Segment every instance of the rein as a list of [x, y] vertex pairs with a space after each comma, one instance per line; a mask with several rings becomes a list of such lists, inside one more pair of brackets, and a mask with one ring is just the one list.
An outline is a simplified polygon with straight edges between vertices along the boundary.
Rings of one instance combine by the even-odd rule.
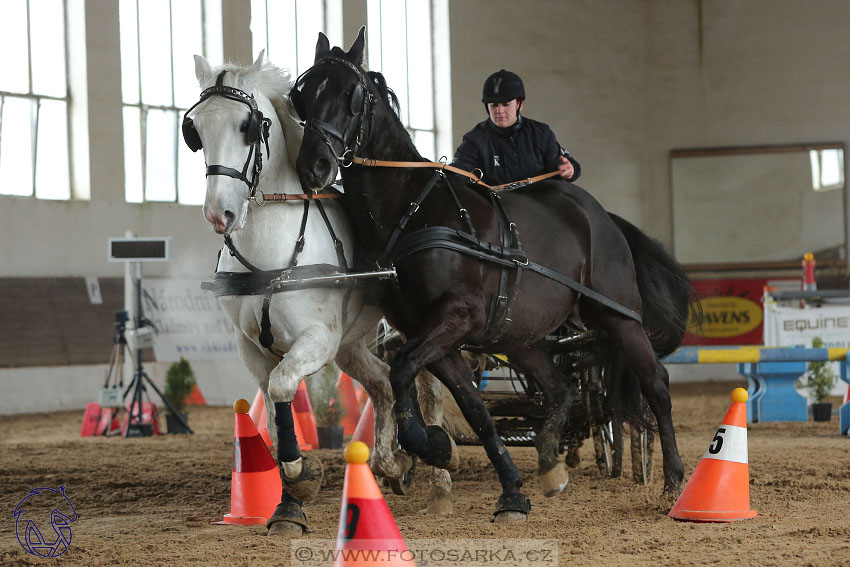
[[412, 168], [434, 168], [451, 172], [470, 179], [476, 184], [495, 191], [505, 189], [511, 189], [531, 184], [561, 174], [560, 170], [554, 171], [529, 178], [495, 186], [488, 185], [481, 180], [481, 176], [461, 169], [446, 163], [427, 161], [420, 162], [379, 160], [354, 156], [350, 157], [345, 156], [351, 151], [347, 151], [342, 157], [337, 158], [342, 167], [349, 167], [353, 164], [369, 167]]

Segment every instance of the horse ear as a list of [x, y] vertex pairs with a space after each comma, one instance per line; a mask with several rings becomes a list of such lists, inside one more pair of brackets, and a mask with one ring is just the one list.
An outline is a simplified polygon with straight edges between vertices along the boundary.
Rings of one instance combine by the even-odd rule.
[[207, 79], [211, 74], [211, 67], [208, 61], [202, 55], [194, 55], [196, 77], [200, 86], [203, 87]]
[[347, 59], [358, 66], [362, 66], [365, 43], [365, 26], [361, 26], [358, 35], [356, 39], [347, 53]]
[[325, 34], [319, 31], [318, 41], [317, 42], [315, 54], [314, 64], [329, 54], [330, 50], [329, 40]]

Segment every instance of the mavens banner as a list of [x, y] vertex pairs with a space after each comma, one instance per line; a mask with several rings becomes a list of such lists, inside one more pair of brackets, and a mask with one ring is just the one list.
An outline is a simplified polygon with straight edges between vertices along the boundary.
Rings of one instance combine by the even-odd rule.
[[768, 283], [768, 278], [753, 278], [739, 279], [713, 279], [691, 280], [699, 301], [698, 309], [693, 310], [689, 318], [687, 332], [683, 341], [683, 345], [758, 345], [763, 343], [763, 307], [762, 302], [763, 288]]

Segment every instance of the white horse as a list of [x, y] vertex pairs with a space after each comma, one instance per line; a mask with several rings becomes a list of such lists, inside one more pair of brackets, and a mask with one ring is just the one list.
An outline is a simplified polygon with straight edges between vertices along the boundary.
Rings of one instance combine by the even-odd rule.
[[[268, 413], [268, 430], [276, 447], [283, 487], [282, 501], [268, 523], [269, 533], [303, 531], [308, 527], [300, 505], [318, 492], [322, 477], [321, 463], [313, 456], [300, 454], [294, 431], [290, 405], [300, 381], [332, 361], [364, 386], [373, 403], [375, 418], [375, 446], [370, 465], [378, 476], [399, 480], [410, 466], [409, 456], [393, 453], [396, 440], [388, 366], [368, 351], [381, 313], [377, 306], [365, 303], [361, 287], [306, 287], [265, 294], [271, 278], [298, 263], [291, 276], [295, 278], [301, 269], [312, 275], [344, 271], [343, 261], [350, 268], [355, 247], [349, 222], [337, 200], [321, 200], [321, 205], [345, 255], [342, 260], [317, 201], [299, 200], [263, 203], [262, 195], [279, 194], [304, 195], [294, 166], [304, 131], [291, 111], [287, 96], [292, 84], [289, 72], [264, 62], [262, 51], [251, 67], [240, 67], [230, 64], [214, 68], [202, 56], [195, 56], [195, 73], [202, 91], [200, 101], [185, 114], [183, 128], [185, 141], [194, 151], [202, 147], [207, 167], [207, 188], [203, 213], [216, 233], [225, 235], [226, 246], [221, 249], [216, 275], [220, 305], [237, 329], [237, 343], [242, 361], [259, 384]], [[447, 470], [432, 471], [432, 493], [445, 507], [451, 483]], [[440, 403], [434, 403], [425, 419], [434, 424], [442, 419]], [[432, 378], [422, 389], [439, 402], [439, 384]]]

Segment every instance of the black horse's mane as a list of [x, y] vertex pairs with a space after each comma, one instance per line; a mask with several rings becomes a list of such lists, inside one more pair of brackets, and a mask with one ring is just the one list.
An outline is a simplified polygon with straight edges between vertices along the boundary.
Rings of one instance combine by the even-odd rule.
[[375, 71], [368, 71], [366, 74], [375, 86], [381, 99], [392, 109], [397, 118], [400, 114], [400, 104], [397, 96], [392, 89], [388, 87], [386, 80], [382, 73]]

